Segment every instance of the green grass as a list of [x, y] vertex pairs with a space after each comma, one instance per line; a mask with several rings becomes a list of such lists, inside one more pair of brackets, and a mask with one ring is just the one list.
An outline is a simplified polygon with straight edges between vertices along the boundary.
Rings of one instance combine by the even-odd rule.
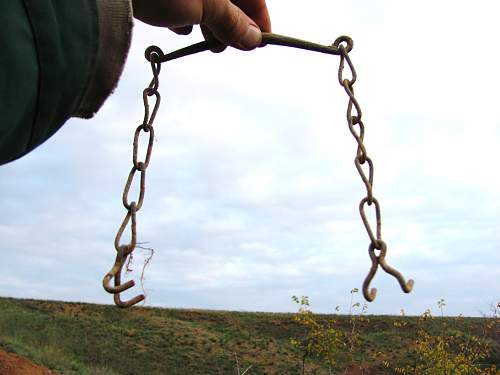
[[[242, 368], [253, 365], [247, 375], [272, 374], [299, 374], [301, 356], [290, 344], [290, 337], [300, 338], [304, 331], [293, 319], [293, 314], [257, 313], [149, 308], [135, 308], [124, 310], [111, 306], [75, 303], [0, 298], [0, 346], [29, 358], [36, 363], [46, 366], [61, 374], [131, 374], [206, 375], [235, 374], [235, 352]], [[377, 363], [367, 359], [378, 351], [392, 353], [396, 360], [409, 361], [408, 352], [409, 344], [414, 337], [416, 318], [406, 317], [410, 328], [403, 332], [394, 328], [393, 321], [404, 318], [381, 316], [369, 316], [370, 321], [360, 324], [360, 332], [366, 343], [361, 353], [356, 356], [359, 361], [370, 362], [374, 374], [385, 374], [384, 369]], [[468, 334], [479, 333], [484, 320], [477, 318], [467, 318], [460, 321], [447, 319], [448, 326]], [[318, 361], [310, 360], [307, 374], [328, 374]], [[500, 363], [500, 344], [496, 337], [489, 363]], [[350, 329], [348, 316], [334, 316], [341, 328]], [[326, 315], [320, 318], [328, 319]]]

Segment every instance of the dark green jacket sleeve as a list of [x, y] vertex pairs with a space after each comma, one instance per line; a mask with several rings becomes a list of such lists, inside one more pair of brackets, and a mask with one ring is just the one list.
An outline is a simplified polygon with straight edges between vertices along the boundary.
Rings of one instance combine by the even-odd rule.
[[121, 72], [130, 41], [131, 23], [129, 0], [7, 0], [0, 5], [0, 105], [0, 164], [19, 158], [41, 144], [50, 137], [72, 116], [91, 117], [99, 108], [115, 86]]

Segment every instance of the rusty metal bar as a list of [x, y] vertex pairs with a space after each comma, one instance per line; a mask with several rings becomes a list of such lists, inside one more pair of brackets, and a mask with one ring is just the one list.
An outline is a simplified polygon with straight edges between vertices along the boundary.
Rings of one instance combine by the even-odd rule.
[[[340, 43], [345, 43], [344, 47], [347, 53], [352, 49], [353, 45], [352, 39], [346, 36], [339, 37], [331, 46], [323, 45], [287, 36], [271, 33], [262, 33], [262, 39], [261, 46], [271, 45], [275, 45], [301, 49], [311, 51], [334, 55], [340, 55], [341, 53], [339, 47]], [[158, 46], [151, 46], [146, 49], [145, 54], [146, 59], [150, 61], [151, 52], [157, 52], [159, 57], [156, 62], [161, 63], [209, 50], [219, 47], [223, 44], [216, 40], [210, 40], [197, 43], [181, 49], [172, 52], [164, 55], [162, 51]]]

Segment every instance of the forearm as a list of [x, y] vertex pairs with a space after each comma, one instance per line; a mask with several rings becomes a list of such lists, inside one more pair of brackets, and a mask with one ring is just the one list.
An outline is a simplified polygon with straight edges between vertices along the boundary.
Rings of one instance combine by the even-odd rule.
[[77, 109], [73, 114], [74, 116], [86, 118], [92, 117], [102, 105], [106, 99], [115, 88], [122, 72], [131, 42], [132, 30], [132, 9], [130, 0], [97, 0], [97, 4], [99, 24], [99, 35], [96, 56], [92, 76], [88, 83], [85, 93]]
[[71, 117], [91, 117], [100, 107], [115, 87], [123, 68], [131, 39], [132, 17], [131, 6], [128, 0], [10, 0], [2, 5], [0, 16], [1, 28], [0, 39], [3, 50], [0, 60], [0, 111], [2, 118], [0, 125], [0, 164], [16, 159], [31, 151], [50, 137]]

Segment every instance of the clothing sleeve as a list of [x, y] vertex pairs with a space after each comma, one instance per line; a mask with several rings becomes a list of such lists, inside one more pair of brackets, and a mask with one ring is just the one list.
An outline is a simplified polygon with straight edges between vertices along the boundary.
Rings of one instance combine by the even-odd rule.
[[115, 87], [123, 69], [130, 43], [132, 26], [132, 8], [129, 0], [5, 0], [0, 7], [0, 47], [2, 51], [0, 57], [0, 165], [18, 158], [34, 149], [50, 137], [71, 117], [90, 118], [95, 114]]

